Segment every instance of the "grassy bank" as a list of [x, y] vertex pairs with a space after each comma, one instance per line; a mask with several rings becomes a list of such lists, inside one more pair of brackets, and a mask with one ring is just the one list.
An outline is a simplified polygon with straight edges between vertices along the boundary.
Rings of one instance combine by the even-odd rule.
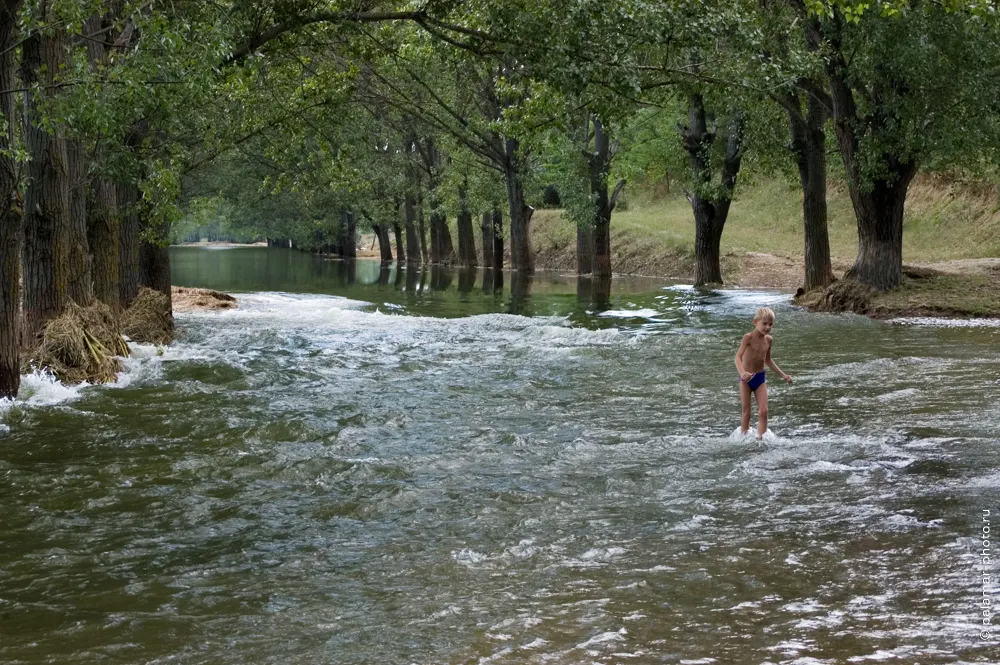
[[[918, 263], [1000, 256], [1000, 200], [995, 189], [970, 187], [924, 177], [913, 182], [907, 202], [904, 235], [904, 263]], [[691, 275], [694, 237], [694, 226], [690, 205], [680, 192], [656, 198], [641, 193], [631, 195], [628, 210], [616, 211], [612, 219], [612, 264], [614, 272], [682, 277]], [[748, 252], [771, 254], [801, 263], [804, 243], [801, 216], [801, 192], [797, 186], [777, 181], [764, 181], [746, 189], [733, 204], [722, 239], [722, 253], [728, 257], [723, 268], [735, 282], [739, 280], [743, 255]], [[539, 268], [575, 270], [575, 228], [560, 210], [537, 210], [533, 219], [533, 240]], [[852, 264], [857, 248], [856, 225], [847, 191], [840, 183], [832, 183], [828, 191], [830, 241], [835, 267], [843, 268]]]

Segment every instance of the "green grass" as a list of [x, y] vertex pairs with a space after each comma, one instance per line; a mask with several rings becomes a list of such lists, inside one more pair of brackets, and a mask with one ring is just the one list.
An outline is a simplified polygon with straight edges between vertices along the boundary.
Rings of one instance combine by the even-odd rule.
[[[904, 226], [904, 261], [920, 263], [952, 259], [1000, 256], [1000, 202], [993, 190], [981, 191], [925, 177], [914, 182], [910, 189]], [[732, 206], [722, 239], [722, 253], [762, 252], [792, 257], [802, 256], [804, 243], [801, 215], [801, 192], [797, 185], [771, 180], [757, 183], [745, 189]], [[612, 219], [612, 249], [617, 258], [619, 245], [633, 254], [643, 246], [652, 254], [674, 253], [689, 254], [693, 250], [694, 226], [690, 204], [680, 193], [653, 199], [643, 191], [630, 197], [629, 209], [615, 212]], [[849, 264], [856, 254], [857, 244], [856, 224], [847, 189], [833, 183], [828, 192], [828, 222], [832, 257]], [[545, 257], [563, 257], [575, 247], [575, 229], [559, 210], [539, 210], [534, 214], [533, 246]]]
[[905, 279], [900, 288], [877, 294], [872, 303], [873, 313], [877, 316], [883, 313], [895, 316], [917, 315], [975, 317], [996, 317], [1000, 311], [1000, 281], [995, 275], [943, 275], [928, 279]]

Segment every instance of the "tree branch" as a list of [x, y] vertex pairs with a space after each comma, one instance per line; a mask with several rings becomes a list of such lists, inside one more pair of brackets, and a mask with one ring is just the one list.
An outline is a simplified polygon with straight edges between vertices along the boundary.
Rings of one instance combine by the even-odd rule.
[[618, 197], [623, 190], [626, 184], [626, 179], [620, 179], [616, 184], [612, 194], [609, 200], [609, 211], [613, 211], [616, 205]]

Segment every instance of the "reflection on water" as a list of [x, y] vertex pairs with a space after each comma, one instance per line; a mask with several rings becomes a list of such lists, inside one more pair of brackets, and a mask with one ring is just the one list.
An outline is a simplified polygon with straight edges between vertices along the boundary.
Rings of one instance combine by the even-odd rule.
[[[501, 312], [522, 315], [571, 315], [580, 323], [591, 315], [612, 308], [612, 294], [623, 296], [653, 292], [663, 285], [662, 279], [631, 277], [599, 279], [593, 277], [539, 272], [531, 276], [504, 270], [385, 264], [373, 259], [350, 261], [333, 260], [292, 250], [259, 248], [234, 248], [207, 251], [203, 248], [172, 247], [171, 255], [174, 284], [238, 292], [276, 291], [325, 293], [373, 302], [393, 304], [408, 312], [440, 316], [463, 316], [475, 313]], [[600, 318], [589, 319], [594, 326], [607, 325]], [[491, 298], [472, 297], [474, 291]], [[575, 293], [574, 300], [565, 297]]]

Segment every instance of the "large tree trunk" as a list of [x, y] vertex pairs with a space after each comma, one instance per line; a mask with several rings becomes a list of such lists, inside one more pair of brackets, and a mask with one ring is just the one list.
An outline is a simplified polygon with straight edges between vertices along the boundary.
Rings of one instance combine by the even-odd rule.
[[120, 219], [119, 252], [119, 305], [122, 310], [127, 309], [137, 296], [140, 283], [140, 235], [141, 231], [139, 210], [140, 194], [138, 187], [134, 183], [124, 182], [118, 186]]
[[475, 234], [473, 226], [472, 215], [468, 208], [467, 191], [463, 186], [459, 191], [460, 207], [457, 219], [457, 229], [459, 249], [458, 254], [458, 260], [460, 265], [468, 267], [476, 267], [478, 264], [475, 245]]
[[417, 265], [421, 263], [421, 255], [420, 242], [417, 235], [416, 223], [416, 202], [415, 197], [412, 193], [407, 193], [404, 202], [404, 214], [406, 234], [406, 259], [408, 264]]
[[69, 140], [67, 145], [68, 185], [69, 189], [68, 280], [68, 297], [81, 306], [88, 306], [93, 299], [91, 259], [88, 237], [86, 205], [86, 197], [88, 186], [86, 152], [81, 140]]
[[827, 113], [821, 102], [812, 95], [807, 95], [805, 117], [801, 111], [801, 103], [798, 95], [790, 95], [780, 100], [787, 110], [792, 138], [791, 147], [796, 159], [803, 193], [803, 206], [805, 279], [804, 288], [808, 290], [829, 285], [835, 280], [832, 269], [827, 219], [825, 134], [824, 129]]
[[18, 207], [18, 187], [16, 166], [11, 152], [15, 139], [15, 51], [17, 20], [21, 0], [1, 0], [0, 5], [0, 109], [4, 130], [0, 131], [0, 398], [13, 398], [18, 394], [20, 377], [19, 352], [20, 256], [21, 252], [22, 214]]
[[731, 118], [724, 137], [726, 142], [721, 179], [721, 191], [711, 193], [712, 168], [710, 147], [715, 137], [708, 129], [703, 99], [699, 93], [693, 93], [689, 101], [689, 125], [683, 131], [684, 147], [690, 155], [693, 180], [693, 191], [689, 197], [695, 218], [695, 284], [722, 283], [720, 248], [722, 232], [728, 216], [731, 200], [742, 158], [742, 115], [736, 112]]
[[714, 284], [722, 283], [720, 245], [725, 219], [719, 216], [715, 206], [711, 202], [696, 196], [692, 204], [696, 226], [695, 249], [695, 285]]
[[493, 265], [493, 226], [492, 215], [488, 212], [483, 212], [481, 219], [482, 247], [483, 263], [484, 268], [491, 268]]
[[[37, 92], [29, 92], [26, 96], [24, 125], [26, 145], [30, 158], [28, 169], [29, 180], [25, 198], [24, 293], [22, 324], [25, 344], [29, 344], [48, 321], [61, 313], [68, 299], [69, 233], [69, 199], [67, 154], [65, 140], [44, 130]], [[58, 32], [46, 35], [36, 33], [25, 40], [22, 46], [22, 81], [28, 89], [37, 85], [54, 86], [62, 62], [63, 40]], [[55, 87], [49, 87], [49, 95], [54, 94]]]
[[902, 271], [902, 244], [904, 205], [909, 184], [917, 169], [913, 164], [909, 169], [897, 174], [894, 180], [880, 179], [871, 184], [871, 191], [862, 191], [856, 185], [848, 184], [858, 225], [859, 242], [857, 260], [847, 275], [878, 290], [886, 290], [900, 286]]
[[525, 153], [517, 139], [507, 138], [504, 142], [505, 151], [504, 172], [510, 216], [511, 252], [511, 263], [514, 270], [531, 274], [534, 270], [534, 258], [530, 241], [530, 224], [534, 209], [527, 204], [523, 184], [523, 164], [526, 159]]

